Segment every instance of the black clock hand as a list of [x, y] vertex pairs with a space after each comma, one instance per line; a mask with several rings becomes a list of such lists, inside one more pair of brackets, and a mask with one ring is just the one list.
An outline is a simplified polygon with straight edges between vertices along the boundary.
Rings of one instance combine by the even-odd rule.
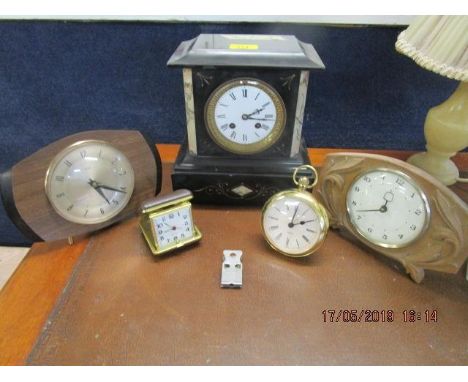
[[388, 205], [388, 203], [393, 201], [394, 196], [392, 192], [391, 191], [384, 193], [383, 199], [385, 200], [385, 204], [383, 205], [378, 209], [357, 210], [356, 212], [379, 212], [384, 213], [388, 211], [387, 203]]
[[257, 109], [253, 112], [249, 114], [243, 114], [242, 118], [245, 119], [249, 119], [252, 115], [257, 114], [258, 114], [265, 109], [263, 108], [259, 109]]
[[126, 194], [126, 192], [113, 187], [108, 186], [104, 185], [98, 183], [97, 188], [100, 188], [114, 191]]
[[265, 109], [265, 107], [261, 107], [263, 108], [257, 109], [253, 112], [249, 114], [242, 114], [242, 118], [243, 120], [254, 119], [250, 117], [253, 115], [258, 114]]
[[104, 194], [103, 191], [98, 188], [97, 184], [94, 180], [90, 179], [89, 180], [88, 184], [104, 199], [105, 199], [108, 204], [110, 204], [109, 200], [107, 198]]
[[387, 205], [388, 203], [393, 201], [394, 195], [391, 191], [384, 193], [383, 199], [385, 200], [385, 204], [380, 208], [383, 209], [383, 208], [387, 209]]
[[299, 225], [303, 225], [307, 223], [315, 221], [315, 219], [312, 220], [304, 221], [297, 222], [299, 223], [294, 223], [293, 226], [297, 225], [301, 224]]
[[250, 117], [245, 119], [249, 120], [264, 121], [274, 121], [274, 119], [262, 118], [252, 118]]
[[[356, 210], [356, 212], [383, 212], [382, 210], [384, 206], [381, 207], [377, 209], [368, 209], [360, 210]], [[385, 209], [386, 211], [386, 208]]]
[[293, 215], [290, 222], [288, 223], [288, 227], [290, 228], [294, 227], [295, 224], [293, 223], [299, 207], [299, 205], [296, 206], [296, 207]]

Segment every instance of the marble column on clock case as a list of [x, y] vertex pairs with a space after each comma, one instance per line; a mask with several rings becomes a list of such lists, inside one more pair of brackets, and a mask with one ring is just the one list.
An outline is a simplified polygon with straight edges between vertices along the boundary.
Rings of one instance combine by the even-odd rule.
[[294, 157], [298, 155], [300, 150], [300, 146], [302, 134], [302, 130], [304, 114], [307, 93], [309, 77], [309, 71], [303, 70], [301, 72], [298, 93], [294, 125], [293, 136], [291, 147], [290, 158]]
[[197, 145], [196, 136], [194, 104], [193, 90], [192, 69], [188, 68], [183, 68], [184, 95], [185, 99], [185, 104], [187, 127], [187, 131], [188, 149], [191, 154], [197, 154]]

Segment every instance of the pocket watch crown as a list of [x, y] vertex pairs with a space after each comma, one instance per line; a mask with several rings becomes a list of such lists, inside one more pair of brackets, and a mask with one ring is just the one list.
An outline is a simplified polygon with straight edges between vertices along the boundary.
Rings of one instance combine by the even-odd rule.
[[303, 190], [303, 189], [307, 189], [310, 184], [310, 183], [309, 179], [305, 176], [303, 176], [299, 178], [298, 183], [299, 188]]

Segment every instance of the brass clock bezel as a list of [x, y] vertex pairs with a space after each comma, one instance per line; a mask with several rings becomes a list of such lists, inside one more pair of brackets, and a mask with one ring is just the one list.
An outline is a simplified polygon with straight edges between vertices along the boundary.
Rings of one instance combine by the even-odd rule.
[[[88, 225], [96, 225], [107, 221], [113, 218], [123, 211], [130, 201], [135, 187], [135, 179], [133, 167], [130, 161], [123, 152], [108, 142], [101, 140], [95, 140], [91, 139], [89, 140], [84, 140], [78, 141], [66, 147], [55, 155], [49, 165], [45, 175], [44, 184], [45, 192], [49, 203], [57, 214], [69, 222], [77, 224]], [[80, 217], [72, 218], [65, 214], [56, 206], [51, 194], [50, 186], [51, 182], [51, 177], [54, 173], [54, 171], [57, 166], [63, 159], [66, 155], [80, 147], [89, 145], [90, 144], [95, 144], [107, 146], [118, 152], [128, 162], [131, 173], [131, 190], [127, 191], [128, 199], [121, 206], [111, 213], [102, 218], [94, 219], [91, 221]]]
[[[329, 222], [328, 215], [325, 209], [309, 192], [296, 189], [290, 189], [278, 193], [272, 196], [265, 204], [262, 209], [261, 223], [263, 236], [271, 248], [280, 253], [286, 256], [295, 258], [296, 257], [305, 257], [310, 255], [317, 251], [322, 245], [325, 240], [329, 227]], [[320, 224], [321, 232], [315, 244], [310, 249], [298, 254], [292, 254], [284, 251], [277, 247], [275, 243], [269, 239], [265, 229], [264, 222], [265, 213], [272, 204], [286, 197], [296, 198], [310, 206], [315, 212], [320, 220]]]
[[[360, 239], [367, 243], [384, 248], [404, 248], [409, 246], [421, 238], [425, 233], [429, 226], [431, 211], [429, 203], [426, 195], [419, 185], [408, 175], [401, 171], [383, 167], [377, 167], [364, 172], [361, 172], [353, 178], [345, 194], [345, 202], [347, 219], [350, 225]], [[373, 241], [366, 237], [364, 233], [358, 228], [355, 222], [351, 217], [350, 212], [350, 208], [348, 204], [348, 194], [358, 180], [371, 173], [379, 171], [393, 173], [405, 179], [408, 183], [412, 185], [423, 201], [425, 213], [425, 219], [423, 227], [419, 234], [412, 240], [403, 244], [390, 244], [378, 241]]]
[[[171, 202], [169, 205], [167, 204], [160, 205], [148, 211], [142, 211], [143, 215], [140, 222], [140, 228], [151, 250], [154, 255], [161, 255], [171, 251], [185, 246], [195, 242], [201, 239], [202, 235], [194, 223], [192, 211], [192, 204], [187, 200], [192, 198], [191, 197]], [[169, 214], [186, 207], [189, 207], [193, 236], [185, 240], [181, 240], [166, 246], [162, 247], [159, 245], [158, 236], [153, 223], [153, 219]]]
[[[235, 154], [247, 155], [259, 153], [269, 148], [278, 141], [284, 131], [286, 123], [286, 107], [280, 95], [272, 86], [261, 80], [250, 78], [236, 78], [223, 83], [214, 90], [209, 97], [205, 105], [204, 115], [206, 128], [213, 141], [225, 150]], [[276, 110], [276, 120], [270, 132], [265, 138], [257, 142], [249, 144], [243, 144], [234, 142], [225, 137], [219, 130], [216, 124], [215, 115], [215, 107], [220, 98], [229, 90], [242, 85], [247, 85], [256, 87], [265, 92], [272, 100]]]

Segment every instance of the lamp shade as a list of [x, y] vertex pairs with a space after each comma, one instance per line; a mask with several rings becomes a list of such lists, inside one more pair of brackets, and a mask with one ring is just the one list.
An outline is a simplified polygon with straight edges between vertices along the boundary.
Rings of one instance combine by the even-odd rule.
[[446, 77], [466, 82], [468, 81], [468, 16], [417, 16], [408, 28], [399, 34], [396, 44], [397, 51], [408, 56], [425, 69], [430, 70]]

